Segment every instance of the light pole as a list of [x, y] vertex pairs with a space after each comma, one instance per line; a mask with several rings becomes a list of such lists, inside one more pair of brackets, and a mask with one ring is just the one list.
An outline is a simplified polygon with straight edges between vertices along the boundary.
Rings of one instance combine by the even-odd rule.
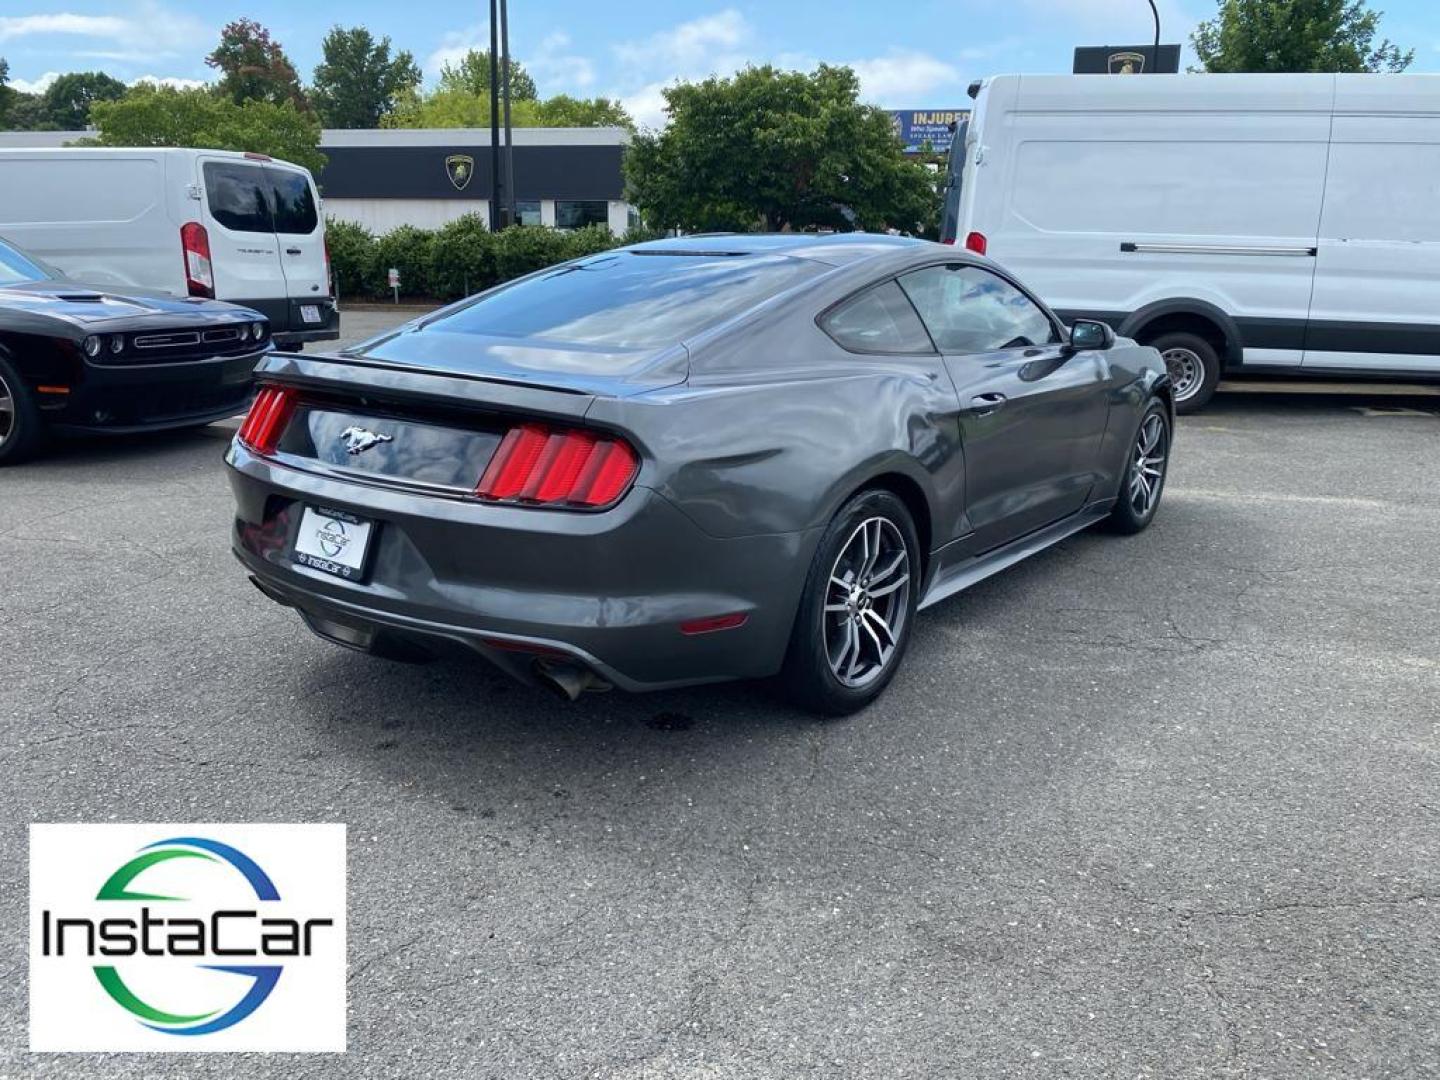
[[505, 156], [503, 174], [505, 195], [503, 225], [510, 226], [517, 224], [516, 193], [514, 183], [513, 138], [511, 120], [511, 76], [508, 40], [508, 9], [507, 0], [499, 0], [501, 47], [501, 68]]
[[1160, 43], [1160, 19], [1156, 5], [1155, 0], [1149, 0], [1154, 22], [1154, 35], [1152, 53], [1150, 60], [1150, 69], [1152, 73], [1159, 73], [1158, 66], [1158, 51]]
[[491, 231], [497, 231], [501, 226], [500, 204], [502, 199], [499, 137], [500, 133], [498, 19], [497, 0], [490, 0], [490, 116], [492, 189], [490, 203], [489, 223]]

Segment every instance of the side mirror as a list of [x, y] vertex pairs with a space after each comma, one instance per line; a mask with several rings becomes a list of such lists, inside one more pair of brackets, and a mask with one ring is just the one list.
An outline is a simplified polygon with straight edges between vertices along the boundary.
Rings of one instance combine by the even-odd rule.
[[1115, 344], [1116, 336], [1110, 326], [1102, 322], [1093, 320], [1077, 320], [1072, 326], [1070, 334], [1070, 347], [1075, 350], [1107, 350]]

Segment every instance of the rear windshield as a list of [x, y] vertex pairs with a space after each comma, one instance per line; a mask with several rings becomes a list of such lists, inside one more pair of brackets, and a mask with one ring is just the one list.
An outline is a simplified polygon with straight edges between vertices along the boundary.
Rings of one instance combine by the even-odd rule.
[[448, 332], [535, 338], [618, 348], [656, 347], [679, 342], [827, 269], [816, 262], [782, 256], [666, 255], [622, 251], [602, 254], [510, 286], [429, 325]]
[[0, 285], [6, 285], [45, 280], [52, 276], [43, 267], [7, 244], [0, 242]]
[[239, 232], [306, 234], [313, 232], [318, 223], [318, 214], [308, 178], [303, 173], [236, 162], [205, 162], [203, 169], [207, 199], [212, 216], [225, 228]]

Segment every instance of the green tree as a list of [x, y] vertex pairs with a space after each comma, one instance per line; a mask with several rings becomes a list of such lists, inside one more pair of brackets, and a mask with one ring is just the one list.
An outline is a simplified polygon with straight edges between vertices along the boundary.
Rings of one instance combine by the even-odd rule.
[[113, 101], [124, 97], [127, 88], [124, 83], [102, 72], [74, 72], [61, 75], [46, 89], [43, 98], [49, 121], [59, 130], [76, 130], [85, 128], [88, 124], [91, 105], [97, 101]]
[[254, 20], [242, 18], [224, 26], [217, 48], [206, 58], [206, 64], [222, 73], [215, 91], [237, 104], [253, 101], [266, 102], [276, 105], [289, 102], [302, 109], [308, 106], [295, 69], [278, 42], [274, 41], [267, 29]]
[[[453, 66], [447, 62], [442, 68], [438, 87], [443, 91], [465, 91], [487, 97], [490, 91], [491, 57], [489, 50], [471, 50]], [[511, 101], [534, 100], [538, 98], [538, 92], [533, 79], [513, 57], [507, 62], [510, 78]]]
[[312, 112], [298, 110], [290, 100], [280, 104], [250, 99], [241, 104], [203, 89], [185, 90], [143, 85], [132, 88], [123, 100], [95, 102], [90, 115], [99, 132], [89, 143], [106, 146], [173, 146], [257, 152], [302, 165], [314, 172], [322, 169], [327, 159], [319, 152], [320, 122]]
[[55, 130], [55, 126], [50, 119], [42, 95], [12, 91], [8, 106], [2, 120], [5, 128], [17, 131], [36, 131]]
[[679, 84], [664, 91], [670, 121], [665, 131], [637, 135], [625, 154], [627, 196], [651, 228], [681, 228], [695, 231], [828, 228], [881, 230], [888, 227], [919, 234], [933, 230], [938, 211], [933, 178], [924, 167], [905, 158], [886, 112], [858, 102], [859, 83], [852, 69], [821, 64], [814, 73], [782, 72], [770, 66], [750, 67], [731, 78], [710, 78], [700, 83]]
[[410, 52], [402, 50], [391, 58], [391, 42], [388, 36], [377, 43], [367, 28], [359, 27], [346, 29], [336, 25], [325, 37], [322, 44], [323, 60], [315, 69], [311, 98], [325, 125], [332, 128], [371, 128], [379, 126], [381, 119], [393, 111], [399, 96], [416, 88], [421, 80], [421, 73]]
[[9, 79], [9, 71], [8, 62], [4, 57], [0, 57], [0, 124], [6, 123], [9, 109], [16, 94], [8, 85]]
[[[482, 94], [463, 89], [447, 89], [443, 86], [427, 96], [412, 92], [400, 95], [394, 110], [381, 119], [381, 126], [393, 128], [423, 128], [488, 127], [490, 120], [489, 91]], [[571, 127], [618, 126], [633, 129], [633, 121], [618, 103], [605, 98], [577, 99], [562, 95], [543, 101], [524, 99], [512, 102], [512, 126], [517, 127]]]
[[636, 128], [633, 119], [618, 101], [602, 97], [590, 99], [580, 99], [561, 94], [537, 102], [536, 115], [539, 127], [621, 127], [633, 132]]
[[1399, 72], [1406, 69], [1414, 59], [1414, 50], [1403, 51], [1387, 39], [1375, 42], [1381, 12], [1369, 10], [1364, 0], [1220, 0], [1216, 17], [1201, 23], [1191, 35], [1192, 42], [1206, 72]]

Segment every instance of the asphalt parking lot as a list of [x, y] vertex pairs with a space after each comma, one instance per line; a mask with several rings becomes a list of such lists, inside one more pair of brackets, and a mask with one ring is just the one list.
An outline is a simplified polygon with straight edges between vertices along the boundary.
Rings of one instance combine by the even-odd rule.
[[[1131, 540], [1086, 533], [922, 615], [904, 670], [875, 708], [844, 722], [820, 723], [778, 705], [762, 686], [729, 686], [647, 696], [591, 695], [571, 706], [460, 662], [406, 668], [324, 645], [249, 585], [228, 551], [229, 494], [220, 463], [227, 429], [66, 446], [48, 459], [0, 474], [0, 714], [5, 852], [0, 868], [0, 1077], [682, 1077], [1420, 1077], [1440, 1074], [1440, 406], [1430, 399], [1228, 396], [1180, 426], [1169, 487], [1155, 527]], [[340, 821], [349, 824], [350, 1050], [346, 1056], [30, 1056], [26, 1050], [26, 823], [105, 821]], [[380, 329], [391, 314], [352, 312], [348, 333]]]

